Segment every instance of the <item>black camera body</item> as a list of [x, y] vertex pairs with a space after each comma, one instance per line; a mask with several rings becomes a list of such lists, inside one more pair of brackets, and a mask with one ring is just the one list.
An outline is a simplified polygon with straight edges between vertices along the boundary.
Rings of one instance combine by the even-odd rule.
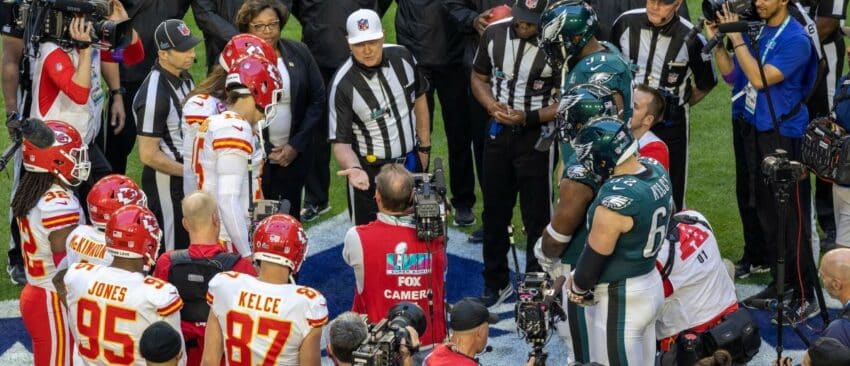
[[791, 185], [807, 176], [807, 168], [799, 162], [790, 160], [786, 151], [779, 149], [774, 153], [766, 155], [761, 164], [761, 169], [763, 176], [767, 182], [782, 187], [792, 186]]
[[445, 178], [441, 161], [438, 157], [434, 163], [435, 168], [433, 174], [425, 173], [421, 173], [413, 174], [415, 185], [413, 195], [413, 211], [415, 219], [417, 236], [419, 240], [431, 241], [446, 234], [446, 198], [445, 200], [446, 191]]
[[[132, 23], [128, 20], [120, 22], [114, 22], [106, 19], [113, 11], [111, 2], [107, 0], [24, 0], [19, 9], [18, 26], [25, 30], [26, 40], [38, 43], [49, 41], [66, 48], [91, 46], [101, 49], [111, 49], [127, 47], [132, 39]], [[75, 16], [83, 16], [85, 20], [92, 23], [91, 37], [93, 42], [81, 42], [71, 38], [69, 28], [71, 22]]]
[[740, 16], [741, 20], [758, 20], [758, 16], [755, 10], [755, 0], [703, 0], [702, 5], [702, 9], [704, 18], [715, 23], [717, 20], [716, 12], [723, 12], [723, 8], [724, 4], [728, 5], [730, 11]]
[[518, 300], [515, 306], [515, 316], [518, 334], [534, 348], [528, 355], [535, 358], [535, 365], [545, 365], [547, 354], [542, 350], [553, 333], [554, 323], [560, 319], [566, 319], [566, 315], [561, 306], [558, 291], [563, 284], [563, 276], [554, 282], [545, 272], [530, 272], [525, 274], [522, 281], [517, 287]]
[[402, 361], [400, 350], [403, 340], [409, 345], [412, 340], [406, 327], [411, 325], [421, 336], [425, 331], [427, 322], [424, 311], [418, 306], [412, 303], [401, 302], [390, 309], [386, 318], [370, 326], [368, 336], [353, 353], [354, 359], [354, 365], [363, 366], [394, 366], [401, 365]]

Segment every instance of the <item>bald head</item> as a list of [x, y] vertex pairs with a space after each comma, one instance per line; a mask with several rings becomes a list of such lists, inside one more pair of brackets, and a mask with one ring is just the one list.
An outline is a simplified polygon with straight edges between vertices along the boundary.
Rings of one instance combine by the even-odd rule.
[[397, 213], [406, 211], [410, 205], [412, 193], [414, 186], [414, 180], [412, 176], [403, 165], [397, 164], [387, 164], [382, 167], [380, 172], [376, 177], [376, 190], [380, 197], [381, 205], [385, 210]]
[[[190, 240], [194, 243], [204, 243], [215, 242], [219, 233], [218, 225], [217, 202], [212, 194], [202, 191], [197, 191], [190, 194], [182, 200], [183, 224], [190, 236]], [[215, 239], [209, 239], [214, 233]]]
[[822, 279], [824, 287], [830, 295], [843, 303], [850, 301], [850, 248], [840, 248], [829, 251], [823, 256], [819, 272]]

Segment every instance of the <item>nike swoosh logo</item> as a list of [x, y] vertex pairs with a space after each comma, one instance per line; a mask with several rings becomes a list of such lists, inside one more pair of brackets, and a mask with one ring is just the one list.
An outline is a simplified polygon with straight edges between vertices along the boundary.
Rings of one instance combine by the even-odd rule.
[[204, 102], [200, 101], [194, 101], [192, 102], [199, 106], [204, 106]]
[[592, 66], [590, 67], [590, 71], [595, 71], [601, 67], [604, 66], [600, 64], [598, 65]]
[[68, 202], [62, 201], [58, 201], [55, 203], [63, 205], [68, 205]]
[[244, 131], [244, 127], [234, 125], [233, 128], [234, 128], [240, 131], [240, 132]]

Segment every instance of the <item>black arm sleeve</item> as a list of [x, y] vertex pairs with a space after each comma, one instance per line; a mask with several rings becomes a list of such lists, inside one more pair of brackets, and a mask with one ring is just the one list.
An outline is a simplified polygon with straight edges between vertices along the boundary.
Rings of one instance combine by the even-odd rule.
[[574, 274], [574, 281], [575, 287], [585, 290], [593, 289], [598, 283], [600, 275], [609, 256], [603, 255], [597, 252], [588, 244], [583, 250], [578, 260]]

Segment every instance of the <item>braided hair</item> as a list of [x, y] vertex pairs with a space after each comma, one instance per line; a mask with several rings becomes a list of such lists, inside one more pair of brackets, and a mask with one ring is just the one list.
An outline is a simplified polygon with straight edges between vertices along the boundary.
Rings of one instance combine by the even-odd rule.
[[53, 184], [55, 178], [53, 174], [47, 173], [40, 173], [23, 171], [18, 187], [13, 198], [11, 206], [15, 217], [22, 217], [27, 215], [31, 209], [36, 206], [41, 196], [50, 189]]

